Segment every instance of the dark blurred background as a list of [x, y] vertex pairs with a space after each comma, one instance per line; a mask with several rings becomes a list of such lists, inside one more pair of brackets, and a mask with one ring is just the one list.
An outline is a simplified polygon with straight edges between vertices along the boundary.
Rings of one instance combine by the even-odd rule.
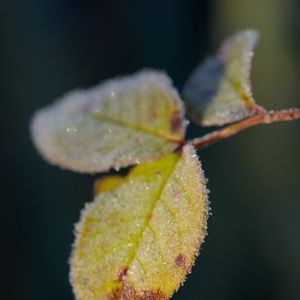
[[[300, 2], [296, 0], [254, 0], [250, 1], [222, 0], [153, 0], [149, 1], [135, 0], [80, 1], [62, 0], [0, 0], [0, 13], [1, 131], [3, 136], [0, 149], [1, 157], [1, 194], [0, 217], [1, 238], [0, 271], [4, 278], [1, 282], [1, 299], [44, 299], [73, 299], [68, 279], [68, 259], [73, 239], [73, 227], [85, 202], [90, 201], [94, 177], [65, 171], [47, 164], [36, 152], [31, 143], [28, 127], [33, 112], [70, 89], [93, 85], [106, 78], [129, 73], [145, 67], [165, 69], [179, 89], [195, 65], [209, 52], [213, 52], [221, 40], [230, 33], [245, 28], [255, 28], [261, 32], [261, 39], [255, 55], [252, 75], [255, 99], [268, 108], [300, 107]], [[209, 180], [210, 198], [213, 215], [209, 219], [208, 236], [192, 273], [174, 299], [196, 300], [275, 299], [300, 299], [300, 121], [253, 128], [200, 152], [200, 157]], [[193, 125], [188, 135], [200, 135], [208, 131]]]

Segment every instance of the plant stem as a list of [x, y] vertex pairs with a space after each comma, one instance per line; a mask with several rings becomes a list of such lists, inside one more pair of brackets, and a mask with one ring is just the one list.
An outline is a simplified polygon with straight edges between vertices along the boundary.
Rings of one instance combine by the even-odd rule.
[[218, 130], [212, 132], [201, 137], [191, 140], [190, 143], [197, 149], [201, 149], [207, 146], [225, 138], [232, 136], [240, 131], [258, 124], [267, 124], [275, 122], [288, 121], [300, 118], [300, 109], [296, 108], [292, 109], [277, 111], [262, 111], [241, 121]]

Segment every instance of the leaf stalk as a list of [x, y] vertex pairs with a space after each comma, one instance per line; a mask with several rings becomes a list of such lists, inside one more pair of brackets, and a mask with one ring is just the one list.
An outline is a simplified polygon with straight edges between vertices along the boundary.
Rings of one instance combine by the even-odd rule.
[[243, 120], [212, 132], [205, 135], [201, 137], [193, 139], [187, 143], [191, 143], [196, 149], [201, 149], [208, 146], [221, 140], [229, 137], [243, 130], [256, 125], [263, 124], [267, 124], [275, 122], [288, 121], [298, 119], [300, 118], [300, 108], [294, 108], [290, 109], [277, 111], [258, 111], [253, 115]]

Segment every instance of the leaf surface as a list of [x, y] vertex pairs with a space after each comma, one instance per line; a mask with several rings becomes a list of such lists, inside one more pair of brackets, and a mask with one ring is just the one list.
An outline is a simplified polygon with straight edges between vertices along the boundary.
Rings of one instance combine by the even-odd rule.
[[206, 222], [208, 206], [205, 181], [200, 164], [192, 146], [185, 145], [181, 154], [172, 153], [158, 160], [136, 166], [130, 172], [114, 189], [100, 193], [91, 204], [88, 204], [82, 213], [80, 221], [76, 228], [76, 240], [70, 261], [71, 265], [70, 278], [76, 298], [81, 300], [122, 299], [169, 299], [183, 281], [190, 270], [206, 232]]
[[169, 78], [162, 72], [147, 70], [129, 76], [108, 81], [90, 89], [71, 92], [60, 99], [54, 104], [39, 111], [34, 116], [31, 127], [33, 140], [39, 151], [48, 161], [66, 168], [83, 172], [99, 172], [108, 170], [112, 167], [116, 169], [136, 163], [155, 159], [174, 150], [183, 139], [185, 131], [183, 105]]
[[183, 89], [183, 95], [185, 99], [187, 108], [187, 112], [192, 119], [206, 126], [217, 125], [222, 125], [240, 120], [249, 116], [261, 108], [255, 104], [252, 94], [250, 80], [251, 61], [258, 36], [257, 32], [253, 30], [245, 30], [237, 33], [225, 40], [221, 46], [216, 56], [207, 58], [203, 63], [198, 66], [187, 81]]

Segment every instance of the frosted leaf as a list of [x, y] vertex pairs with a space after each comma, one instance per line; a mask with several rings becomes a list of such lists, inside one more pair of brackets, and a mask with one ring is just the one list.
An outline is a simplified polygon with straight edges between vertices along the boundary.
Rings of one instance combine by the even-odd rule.
[[38, 111], [32, 120], [31, 129], [34, 142], [39, 151], [48, 161], [66, 168], [83, 172], [98, 172], [107, 170], [111, 168], [118, 168], [141, 162], [155, 159], [174, 150], [184, 137], [185, 127], [183, 120], [184, 109], [181, 101], [168, 76], [161, 72], [150, 70], [146, 70], [126, 77], [110, 80], [92, 88], [70, 92], [52, 105]]
[[114, 177], [107, 179], [108, 184], [92, 203], [87, 206], [82, 213], [80, 221], [76, 229], [76, 239], [70, 261], [71, 265], [70, 279], [77, 299], [85, 300], [118, 299], [169, 299], [183, 282], [186, 275], [190, 271], [206, 233], [206, 221], [208, 213], [207, 195], [204, 176], [200, 164], [192, 146], [185, 145], [181, 154], [172, 153], [158, 160], [135, 166], [125, 178], [118, 182], [114, 189], [109, 190], [110, 180], [115, 181]]
[[252, 96], [250, 80], [250, 73], [253, 50], [256, 44], [258, 36], [257, 32], [253, 30], [244, 30], [233, 35], [224, 41], [215, 57], [209, 57], [203, 63], [198, 66], [187, 81], [183, 89], [183, 94], [187, 108], [187, 112], [192, 119], [206, 126], [217, 125], [222, 125], [240, 120], [253, 114], [257, 109], [261, 109], [255, 103]]

